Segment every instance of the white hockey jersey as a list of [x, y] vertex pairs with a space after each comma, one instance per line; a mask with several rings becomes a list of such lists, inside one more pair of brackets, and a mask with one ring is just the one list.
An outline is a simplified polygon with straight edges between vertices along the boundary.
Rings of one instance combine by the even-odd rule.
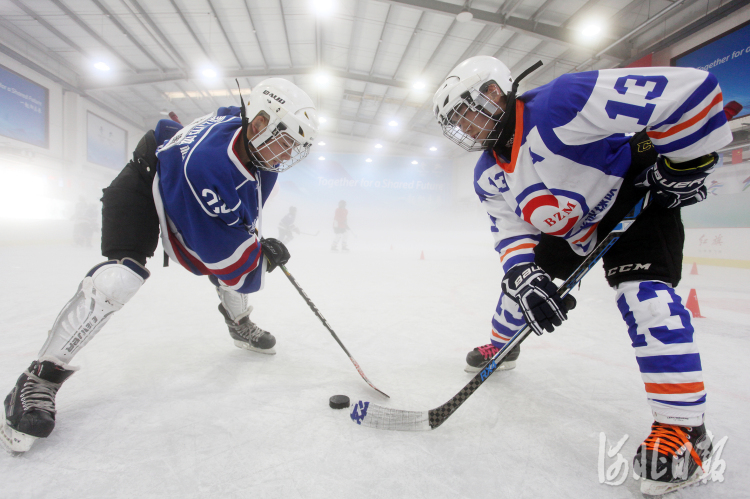
[[733, 139], [723, 110], [722, 95], [716, 78], [709, 73], [692, 69], [663, 67], [615, 69], [564, 75], [543, 86], [522, 94], [516, 102], [515, 136], [510, 162], [503, 162], [491, 151], [484, 152], [475, 167], [474, 186], [490, 217], [495, 243], [505, 270], [519, 263], [534, 261], [534, 249], [543, 233], [564, 238], [578, 254], [585, 255], [595, 247], [597, 226], [614, 202], [631, 162], [629, 135], [646, 129], [658, 153], [676, 161], [693, 159], [712, 152], [729, 143]]

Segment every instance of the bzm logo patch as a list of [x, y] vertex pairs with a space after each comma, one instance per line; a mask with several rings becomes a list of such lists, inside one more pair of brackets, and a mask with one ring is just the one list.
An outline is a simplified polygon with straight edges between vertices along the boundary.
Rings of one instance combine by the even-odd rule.
[[350, 416], [353, 421], [360, 425], [367, 414], [367, 411], [369, 406], [369, 402], [365, 402], [360, 400], [357, 404], [354, 404], [352, 411]]
[[607, 271], [607, 276], [612, 276], [618, 273], [623, 273], [633, 271], [644, 270], [648, 270], [652, 264], [650, 263], [643, 264], [638, 263], [634, 264], [628, 264], [612, 268]]
[[481, 379], [482, 381], [486, 380], [486, 378], [498, 367], [493, 359], [484, 369], [481, 374]]
[[285, 102], [286, 101], [282, 98], [272, 93], [268, 90], [264, 90], [263, 94], [269, 96], [281, 104], [284, 104]]
[[550, 194], [542, 194], [528, 200], [522, 208], [522, 216], [524, 220], [547, 234], [555, 236], [563, 236], [569, 232], [576, 224], [579, 220], [582, 214], [582, 210], [578, 203], [565, 196], [557, 196]]

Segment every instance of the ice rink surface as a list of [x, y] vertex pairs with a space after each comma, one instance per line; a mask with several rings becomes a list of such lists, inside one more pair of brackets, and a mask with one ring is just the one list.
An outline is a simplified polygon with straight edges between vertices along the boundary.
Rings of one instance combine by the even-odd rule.
[[[252, 297], [254, 321], [277, 336], [277, 356], [266, 356], [235, 348], [217, 309], [218, 299], [207, 278], [193, 276], [179, 266], [161, 267], [161, 253], [149, 265], [153, 277], [72, 362], [82, 368], [65, 384], [57, 396], [57, 427], [52, 435], [18, 458], [0, 452], [0, 497], [7, 498], [514, 498], [642, 498], [631, 470], [632, 456], [649, 431], [652, 420], [626, 329], [599, 267], [591, 272], [575, 294], [580, 303], [565, 325], [553, 333], [527, 339], [515, 371], [495, 373], [441, 428], [426, 432], [389, 432], [356, 426], [345, 411], [330, 410], [327, 398], [338, 393], [402, 409], [426, 410], [444, 403], [471, 379], [463, 370], [466, 352], [489, 341], [490, 321], [500, 290], [500, 265], [488, 234], [456, 231], [440, 233], [364, 233], [350, 240], [350, 253], [330, 252], [331, 235], [324, 230], [317, 236], [300, 236], [290, 244], [289, 269], [373, 382], [392, 397], [386, 401], [363, 382], [350, 361], [279, 270], [267, 276], [266, 289]], [[704, 318], [694, 320], [708, 394], [707, 427], [724, 445], [708, 483], [672, 494], [671, 498], [746, 498], [750, 496], [750, 437], [747, 428], [750, 405], [750, 270], [700, 266], [696, 276], [685, 266], [680, 296], [696, 288]], [[0, 247], [3, 266], [0, 390], [4, 397], [44, 343], [47, 330], [88, 269], [102, 260], [95, 248], [21, 245]]]

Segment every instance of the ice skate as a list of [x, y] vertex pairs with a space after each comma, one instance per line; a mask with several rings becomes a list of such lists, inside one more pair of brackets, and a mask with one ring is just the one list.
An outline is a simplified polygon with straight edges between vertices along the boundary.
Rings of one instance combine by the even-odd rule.
[[[478, 372], [483, 369], [488, 361], [500, 350], [492, 344], [482, 346], [478, 347], [467, 354], [465, 372], [474, 373]], [[505, 371], [514, 369], [516, 366], [516, 361], [520, 354], [520, 344], [510, 351], [497, 368], [498, 371]]]
[[245, 349], [265, 354], [272, 355], [276, 353], [274, 348], [276, 341], [275, 337], [252, 322], [247, 315], [243, 317], [237, 322], [233, 321], [222, 304], [219, 304], [219, 310], [224, 317], [230, 333], [236, 347]]
[[31, 366], [20, 376], [15, 386], [5, 399], [2, 423], [1, 441], [4, 447], [11, 453], [20, 453], [28, 451], [38, 438], [45, 438], [51, 434], [55, 425], [55, 396], [61, 385], [74, 371], [49, 360], [32, 361]]
[[639, 448], [634, 459], [633, 469], [642, 479], [640, 492], [646, 496], [659, 496], [677, 490], [695, 483], [701, 478], [703, 464], [712, 454], [712, 444], [705, 430], [705, 425], [694, 427], [685, 427], [654, 422], [649, 436]]

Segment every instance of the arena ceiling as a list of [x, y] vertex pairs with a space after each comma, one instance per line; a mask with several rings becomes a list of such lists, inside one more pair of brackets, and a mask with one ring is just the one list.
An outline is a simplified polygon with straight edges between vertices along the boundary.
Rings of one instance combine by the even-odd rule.
[[[146, 129], [171, 110], [185, 123], [225, 105], [238, 105], [236, 78], [245, 95], [259, 81], [275, 75], [290, 79], [310, 94], [326, 122], [321, 125], [323, 136], [357, 138], [420, 148], [439, 142], [440, 131], [431, 113], [431, 95], [453, 66], [472, 55], [495, 55], [516, 75], [540, 59], [545, 65], [522, 82], [521, 90], [537, 87], [564, 73], [621, 66], [686, 37], [746, 4], [746, 0], [503, 0], [154, 0], [0, 0], [0, 51], [113, 112], [139, 128]], [[586, 38], [581, 33], [592, 22], [602, 27], [598, 36]], [[95, 70], [95, 63], [106, 63], [110, 71]]]

